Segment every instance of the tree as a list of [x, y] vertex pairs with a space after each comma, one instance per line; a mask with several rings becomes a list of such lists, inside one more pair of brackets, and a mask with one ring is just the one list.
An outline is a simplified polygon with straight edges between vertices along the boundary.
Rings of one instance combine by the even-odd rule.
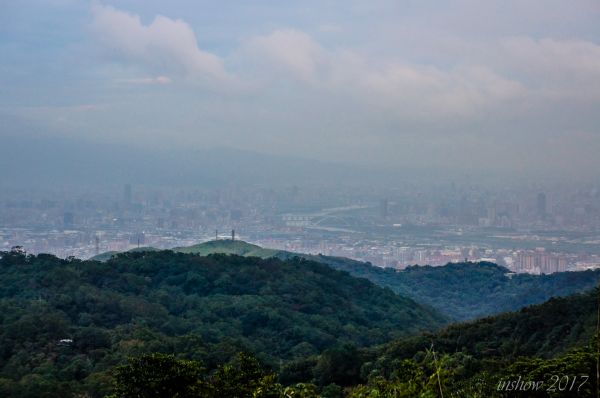
[[252, 356], [241, 352], [232, 363], [218, 367], [216, 373], [210, 377], [210, 384], [211, 396], [218, 397], [240, 398], [255, 397], [265, 398], [270, 397], [277, 398], [282, 387], [275, 382], [276, 378], [275, 374], [269, 374], [263, 371], [258, 361]]
[[178, 359], [171, 355], [156, 353], [130, 359], [128, 364], [120, 366], [115, 369], [115, 388], [113, 398], [161, 398], [165, 397], [180, 398], [189, 398], [203, 396], [203, 392], [207, 390], [207, 386], [204, 380], [205, 370], [198, 362]]

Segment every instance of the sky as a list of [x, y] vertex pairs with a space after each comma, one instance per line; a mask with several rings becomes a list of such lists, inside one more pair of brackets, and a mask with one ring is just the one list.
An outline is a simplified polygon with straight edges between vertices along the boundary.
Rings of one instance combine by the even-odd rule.
[[600, 2], [589, 0], [557, 1], [553, 0], [345, 1], [244, 1], [122, 0], [88, 1], [66, 0], [0, 0], [0, 142], [17, 135], [35, 140], [38, 136], [83, 140], [90, 143], [127, 145], [132, 148], [168, 151], [205, 150], [224, 147], [273, 154], [380, 167], [390, 170], [429, 170], [443, 175], [486, 171], [491, 175], [597, 179], [600, 159]]

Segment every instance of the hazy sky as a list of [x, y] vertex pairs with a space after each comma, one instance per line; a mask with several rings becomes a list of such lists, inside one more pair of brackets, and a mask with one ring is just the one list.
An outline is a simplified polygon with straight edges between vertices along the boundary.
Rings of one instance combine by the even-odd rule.
[[441, 170], [488, 170], [503, 173], [595, 176], [600, 168], [600, 2], [580, 0], [334, 1], [254, 1], [110, 0], [93, 2], [70, 0], [0, 0], [0, 123], [0, 136], [8, 137], [15, 120], [51, 134], [97, 141], [173, 149], [204, 149], [216, 146], [402, 168], [410, 166]]

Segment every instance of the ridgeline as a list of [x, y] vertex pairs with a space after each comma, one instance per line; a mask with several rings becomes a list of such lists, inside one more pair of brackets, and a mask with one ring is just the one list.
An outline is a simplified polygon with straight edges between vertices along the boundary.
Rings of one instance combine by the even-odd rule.
[[[460, 321], [474, 319], [503, 312], [516, 310], [524, 306], [541, 303], [553, 297], [562, 297], [592, 289], [597, 285], [600, 278], [600, 270], [573, 272], [563, 272], [546, 275], [517, 274], [511, 275], [509, 270], [492, 263], [466, 263], [448, 264], [444, 266], [411, 266], [404, 270], [386, 269], [348, 258], [294, 253], [281, 250], [267, 249], [241, 241], [217, 240], [186, 247], [175, 248], [174, 251], [204, 255], [219, 253], [254, 257], [287, 259], [298, 257], [325, 264], [333, 268], [348, 272], [353, 276], [365, 278], [380, 286], [389, 288], [399, 294], [428, 305], [454, 320]], [[111, 254], [103, 254], [92, 259], [105, 260], [110, 258]]]
[[339, 345], [362, 347], [379, 344], [426, 330], [433, 330], [448, 322], [446, 318], [432, 309], [361, 278], [356, 278], [320, 263], [298, 258], [286, 260], [216, 254], [207, 257], [170, 251], [135, 251], [116, 255], [104, 262], [69, 259], [65, 260], [49, 255], [26, 256], [15, 252], [0, 252], [0, 391], [9, 391], [6, 396], [39, 396], [40, 391], [46, 391], [48, 396], [61, 396], [92, 391], [94, 397], [109, 391], [109, 369], [129, 357], [152, 352], [184, 354], [189, 359], [200, 360], [211, 369], [231, 359], [240, 351], [249, 352], [269, 366], [276, 367], [282, 363], [312, 356]]

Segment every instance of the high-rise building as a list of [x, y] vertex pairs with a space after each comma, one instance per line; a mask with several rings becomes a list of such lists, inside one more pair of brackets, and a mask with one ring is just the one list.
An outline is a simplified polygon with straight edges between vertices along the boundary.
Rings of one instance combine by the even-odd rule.
[[537, 215], [539, 219], [544, 219], [546, 218], [547, 210], [547, 206], [546, 197], [545, 193], [539, 193], [537, 196]]
[[487, 218], [489, 221], [490, 225], [495, 225], [497, 219], [496, 204], [494, 203], [488, 207], [487, 210]]
[[380, 214], [382, 218], [387, 218], [389, 213], [389, 204], [388, 199], [382, 199], [380, 203]]
[[559, 272], [563, 272], [567, 270], [567, 267], [568, 263], [566, 258], [562, 256], [561, 255], [558, 259], [558, 270]]
[[130, 207], [132, 203], [132, 189], [130, 184], [126, 184], [124, 187], [124, 194], [123, 198], [124, 204], [126, 207]]
[[74, 214], [71, 212], [65, 212], [63, 215], [63, 226], [65, 229], [72, 228], [74, 225]]
[[518, 272], [532, 272], [535, 268], [535, 256], [531, 254], [527, 253], [523, 253], [518, 256], [516, 264], [516, 269], [514, 269]]

